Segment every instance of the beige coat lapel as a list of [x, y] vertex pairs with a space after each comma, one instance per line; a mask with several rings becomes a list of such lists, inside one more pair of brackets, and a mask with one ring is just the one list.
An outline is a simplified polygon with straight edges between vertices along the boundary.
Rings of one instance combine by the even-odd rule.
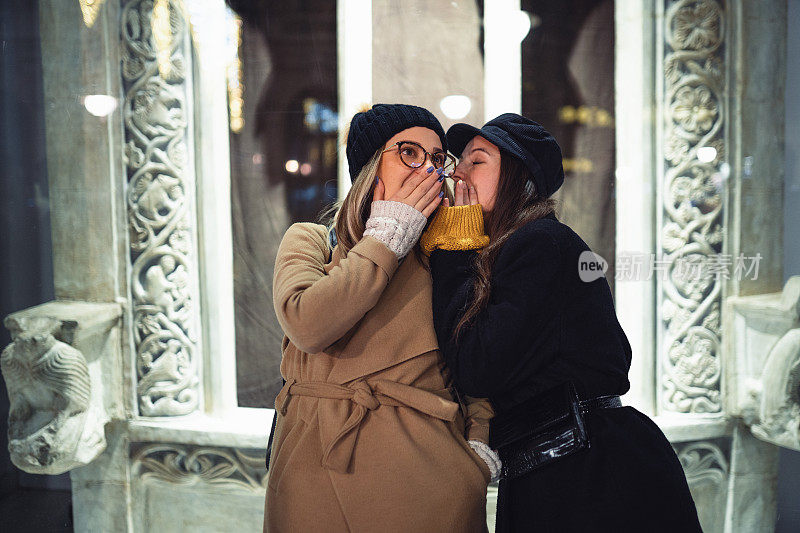
[[[338, 358], [329, 379], [334, 382], [342, 384], [379, 371], [438, 348], [438, 343], [433, 326], [432, 307], [432, 285], [429, 271], [423, 266], [412, 250], [401, 263], [375, 307], [364, 316], [341, 340], [330, 347], [325, 353]], [[337, 247], [334, 251], [332, 261], [325, 267], [328, 272], [342, 259]], [[348, 302], [341, 302], [345, 307]]]

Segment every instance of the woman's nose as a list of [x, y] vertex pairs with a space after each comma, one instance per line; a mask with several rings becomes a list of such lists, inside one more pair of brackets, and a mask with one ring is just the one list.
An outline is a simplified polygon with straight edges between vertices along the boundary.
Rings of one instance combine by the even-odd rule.
[[464, 179], [466, 169], [467, 165], [465, 161], [459, 162], [454, 171], [452, 177], [453, 179], [462, 180]]

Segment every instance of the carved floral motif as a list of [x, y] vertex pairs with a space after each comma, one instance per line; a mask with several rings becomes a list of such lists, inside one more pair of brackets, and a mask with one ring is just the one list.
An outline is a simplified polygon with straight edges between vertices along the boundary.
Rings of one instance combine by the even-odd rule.
[[694, 486], [705, 483], [713, 484], [722, 491], [726, 491], [726, 486], [729, 469], [728, 462], [722, 450], [715, 443], [708, 441], [700, 441], [678, 446], [676, 452], [685, 472], [688, 484]]
[[[723, 44], [724, 8], [715, 0], [668, 0], [665, 17], [664, 97], [666, 116], [664, 143], [663, 211], [659, 243], [669, 274], [658, 281], [662, 321], [660, 355], [661, 368], [660, 407], [666, 411], [686, 413], [713, 413], [721, 411], [719, 350], [720, 346], [719, 319], [722, 278], [711, 270], [715, 256], [721, 252], [724, 237], [723, 210], [725, 140], [723, 126], [724, 109]], [[698, 156], [699, 149], [705, 149], [702, 160]]]
[[143, 479], [154, 479], [169, 483], [183, 484], [206, 483], [217, 486], [243, 489], [258, 492], [266, 490], [267, 473], [263, 451], [194, 446], [173, 444], [148, 444], [136, 449], [132, 456], [132, 474]]

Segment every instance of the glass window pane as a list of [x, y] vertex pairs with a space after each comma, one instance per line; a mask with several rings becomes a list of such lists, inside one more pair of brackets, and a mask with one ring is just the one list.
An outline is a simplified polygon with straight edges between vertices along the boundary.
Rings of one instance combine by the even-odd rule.
[[520, 7], [531, 17], [531, 29], [522, 44], [522, 114], [544, 125], [561, 145], [564, 160], [565, 182], [554, 197], [561, 201], [560, 219], [575, 230], [595, 252], [608, 261], [607, 279], [613, 291], [614, 284], [615, 230], [614, 170], [615, 166], [614, 94], [614, 0], [573, 0], [562, 2], [523, 0]]
[[337, 100], [336, 3], [324, 0], [306, 2], [229, 2], [241, 17], [238, 70], [229, 75], [231, 172], [234, 261], [234, 283], [238, 401], [241, 407], [271, 407], [282, 382], [279, 370], [282, 332], [274, 313], [271, 292], [274, 260], [280, 240], [291, 223], [316, 220], [323, 208], [336, 200], [338, 114]]

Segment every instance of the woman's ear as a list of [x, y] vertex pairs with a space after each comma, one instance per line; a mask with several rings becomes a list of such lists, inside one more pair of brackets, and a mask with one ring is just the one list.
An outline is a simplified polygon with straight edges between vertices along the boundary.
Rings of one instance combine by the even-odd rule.
[[375, 177], [376, 183], [374, 187], [373, 194], [373, 201], [378, 201], [384, 199], [385, 187], [381, 179], [377, 176]]

